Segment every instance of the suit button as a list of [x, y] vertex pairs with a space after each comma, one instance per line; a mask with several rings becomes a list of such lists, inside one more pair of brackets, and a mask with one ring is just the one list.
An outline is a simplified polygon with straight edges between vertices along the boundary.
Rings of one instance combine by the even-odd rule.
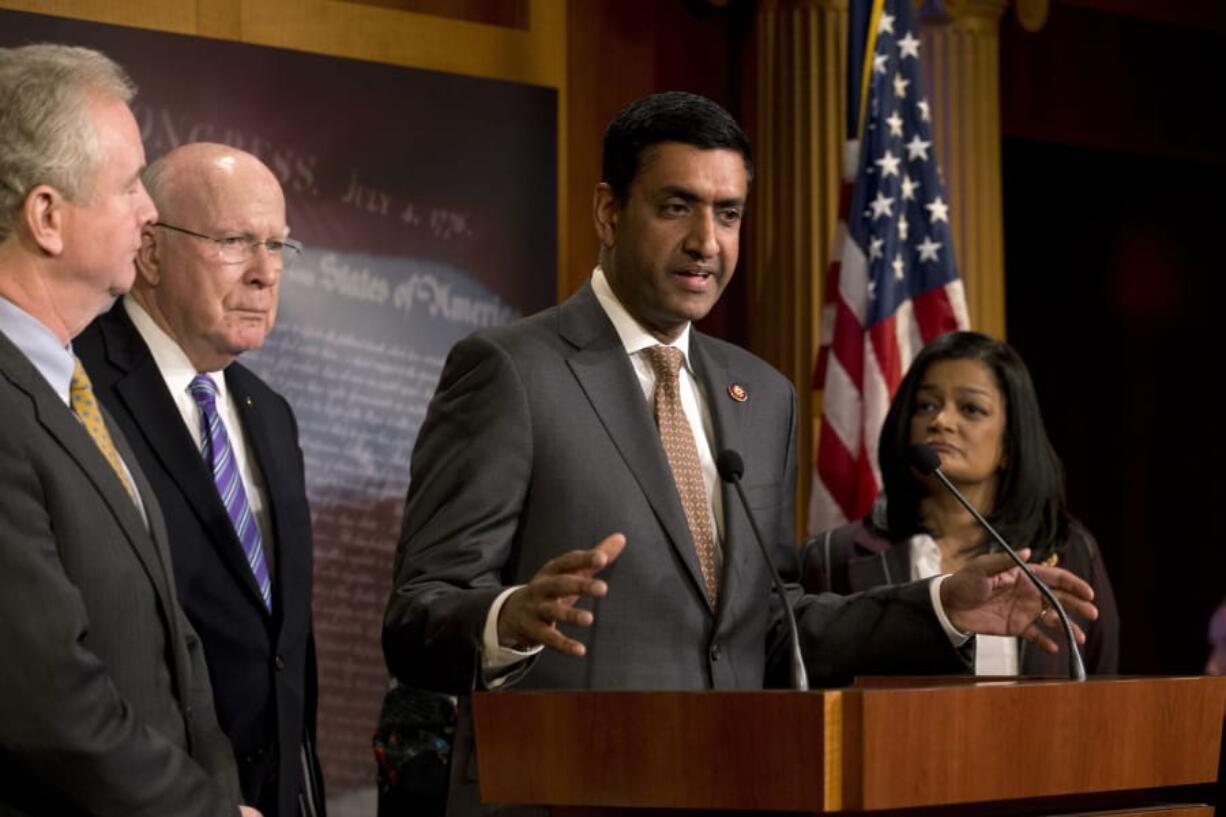
[[711, 662], [717, 662], [721, 656], [721, 648], [719, 644], [715, 643], [710, 647], [709, 656]]
[[284, 658], [280, 655], [275, 656], [274, 664], [275, 668], [278, 672], [283, 670], [285, 666]]

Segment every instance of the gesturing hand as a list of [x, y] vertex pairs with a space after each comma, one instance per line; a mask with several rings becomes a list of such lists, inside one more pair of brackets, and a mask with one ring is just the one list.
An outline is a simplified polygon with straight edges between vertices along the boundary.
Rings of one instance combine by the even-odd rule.
[[596, 573], [614, 561], [625, 547], [625, 535], [617, 533], [609, 536], [591, 549], [570, 551], [547, 562], [528, 584], [511, 594], [501, 608], [498, 621], [498, 634], [500, 645], [520, 649], [543, 645], [567, 655], [580, 656], [585, 655], [585, 645], [566, 637], [555, 626], [560, 623], [588, 627], [593, 621], [592, 613], [574, 606], [579, 599], [585, 597], [600, 598], [609, 590], [605, 581], [593, 578]]
[[[1047, 652], [1056, 652], [1060, 648], [1044, 628], [1058, 631], [1060, 624], [1058, 614], [1046, 606], [1038, 590], [1005, 553], [977, 556], [941, 585], [941, 600], [951, 624], [961, 631], [993, 635], [1021, 636]], [[1087, 583], [1067, 570], [1039, 565], [1029, 565], [1032, 571], [1049, 586], [1069, 614], [1092, 620], [1097, 619], [1097, 609], [1092, 603], [1093, 591]], [[1071, 624], [1079, 644], [1084, 642], [1085, 634], [1075, 622]], [[1029, 557], [1029, 550], [1025, 549], [1018, 553], [1024, 561]]]

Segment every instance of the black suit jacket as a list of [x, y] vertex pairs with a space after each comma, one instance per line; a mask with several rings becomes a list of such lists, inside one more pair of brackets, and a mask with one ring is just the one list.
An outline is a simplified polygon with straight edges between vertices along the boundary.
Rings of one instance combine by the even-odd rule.
[[[907, 581], [910, 575], [910, 544], [908, 539], [893, 541], [867, 518], [812, 537], [802, 548], [802, 584], [808, 592], [858, 593], [874, 588]], [[1095, 539], [1081, 524], [1072, 522], [1068, 541], [1060, 550], [1059, 566], [1070, 571], [1091, 585], [1099, 617], [1092, 622], [1070, 614], [1070, 618], [1086, 633], [1087, 639], [1081, 650], [1087, 672], [1094, 675], [1113, 675], [1118, 673], [1120, 646], [1120, 621], [1112, 586]], [[1024, 639], [1019, 639], [1019, 675], [1066, 677], [1068, 670], [1068, 654], [1063, 650], [1054, 654], [1032, 648]]]
[[109, 409], [129, 440], [160, 501], [171, 535], [170, 543], [181, 603], [204, 643], [220, 723], [233, 744], [245, 799], [271, 817], [296, 815], [304, 780], [300, 751], [305, 735], [314, 745], [316, 674], [311, 613], [312, 573], [312, 536], [296, 422], [288, 403], [241, 364], [233, 363], [225, 371], [226, 383], [238, 407], [249, 452], [263, 477], [274, 536], [263, 545], [271, 550], [273, 613], [265, 609], [253, 575], [193, 435], [186, 428], [152, 356], [120, 301], [78, 337], [73, 346], [87, 369], [101, 402]]
[[87, 432], [28, 359], [0, 332], [0, 816], [160, 815], [164, 817], [211, 817], [237, 813], [238, 788], [230, 748], [216, 721], [201, 644], [179, 607], [171, 574], [165, 524], [153, 491], [115, 423], [108, 422], [110, 433], [143, 501], [145, 519]]

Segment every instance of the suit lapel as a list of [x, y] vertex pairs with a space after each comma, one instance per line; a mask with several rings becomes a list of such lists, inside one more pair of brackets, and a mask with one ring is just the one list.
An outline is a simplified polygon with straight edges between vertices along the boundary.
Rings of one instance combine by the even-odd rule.
[[104, 319], [102, 330], [108, 361], [123, 373], [116, 381], [115, 388], [118, 397], [135, 422], [151, 451], [174, 482], [208, 533], [207, 537], [247, 589], [254, 602], [264, 609], [259, 589], [209, 470], [194, 439], [187, 429], [150, 352], [121, 306], [116, 306]]
[[[154, 582], [162, 601], [173, 647], [179, 706], [184, 712], [186, 720], [190, 721], [191, 685], [191, 662], [182, 628], [182, 623], [165, 524], [155, 493], [145, 474], [139, 467], [131, 472], [139, 492], [144, 498], [148, 532], [161, 568], [162, 582]], [[121, 432], [115, 438], [115, 443], [125, 461], [129, 463], [138, 463], [137, 458]], [[193, 736], [189, 728], [187, 737], [190, 745]], [[109, 416], [103, 407], [104, 415]], [[113, 420], [110, 425], [115, 428]]]
[[[163, 560], [156, 549], [141, 513], [116, 476], [114, 471], [88, 433], [67, 408], [53, 395], [35, 394], [36, 415], [40, 423], [78, 464], [107, 504], [154, 582], [165, 592], [165, 577]], [[135, 459], [131, 457], [126, 445], [121, 445], [122, 434], [103, 409], [109, 433], [134, 477], [140, 469]], [[143, 505], [149, 506], [156, 503], [155, 496], [138, 486]]]
[[736, 381], [725, 360], [703, 335], [693, 331], [691, 335], [690, 352], [698, 380], [702, 385], [714, 428], [715, 438], [712, 442], [714, 457], [722, 450], [734, 450], [740, 452], [748, 402], [738, 402], [730, 397], [728, 387], [734, 383], [743, 387], [749, 385], [743, 381]]
[[[23, 354], [4, 336], [0, 334], [0, 364], [14, 384], [32, 399], [36, 420], [82, 470], [110, 510], [161, 598], [165, 600], [172, 599], [167, 559], [159, 551], [145, 520], [110, 465], [86, 430]], [[131, 472], [152, 526], [155, 520], [160, 522], [156, 499], [118, 428], [103, 409], [108, 429], [121, 455]], [[169, 603], [166, 608], [170, 615], [175, 607]]]
[[568, 364], [598, 417], [639, 485], [698, 591], [705, 597], [705, 586], [690, 532], [652, 416], [624, 346], [591, 290], [589, 284], [559, 308], [559, 334], [577, 349], [568, 359]]
[[[727, 391], [728, 385], [737, 382], [725, 359], [714, 345], [696, 331], [691, 331], [690, 354], [698, 381], [702, 387], [713, 425], [712, 456], [717, 457], [722, 450], [732, 450], [743, 454], [746, 403], [733, 400]], [[741, 593], [740, 582], [747, 576], [756, 575], [759, 571], [746, 561], [761, 559], [734, 487], [721, 482], [724, 521], [723, 566], [721, 577], [719, 620], [737, 620], [738, 614], [734, 609], [746, 594]]]

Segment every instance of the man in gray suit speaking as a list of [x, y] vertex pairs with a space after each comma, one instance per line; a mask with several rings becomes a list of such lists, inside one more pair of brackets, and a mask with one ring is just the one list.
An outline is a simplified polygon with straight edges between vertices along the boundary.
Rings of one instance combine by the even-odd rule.
[[[594, 193], [594, 223], [601, 245], [599, 264], [586, 285], [565, 303], [516, 323], [477, 333], [453, 347], [419, 436], [382, 640], [392, 673], [408, 685], [458, 693], [513, 684], [554, 689], [731, 689], [787, 686], [789, 676], [783, 601], [774, 592], [744, 509], [720, 483], [714, 464], [717, 452], [731, 448], [742, 455], [747, 499], [784, 577], [795, 577], [793, 502], [797, 419], [792, 385], [766, 363], [737, 347], [697, 332], [691, 325], [709, 312], [734, 273], [751, 173], [749, 143], [732, 117], [709, 99], [668, 92], [643, 98], [620, 112], [605, 132], [603, 180]], [[1004, 557], [987, 556], [954, 576], [851, 597], [807, 596], [791, 585], [807, 671], [818, 685], [840, 684], [857, 674], [965, 672], [964, 634], [977, 631], [1020, 634], [1055, 648], [1035, 622], [1041, 609], [1036, 591], [1016, 581]], [[477, 810], [470, 736], [462, 719], [453, 756], [450, 814]], [[1089, 587], [1062, 571], [1043, 571], [1078, 611], [1093, 618]]]
[[117, 427], [99, 406], [87, 375], [72, 353], [71, 340], [113, 299], [131, 286], [142, 227], [156, 220], [156, 211], [139, 178], [145, 159], [136, 121], [127, 105], [134, 89], [123, 71], [103, 55], [85, 49], [43, 45], [0, 50], [0, 815], [158, 815], [164, 817], [213, 817], [237, 812], [238, 788], [231, 750], [214, 717], [208, 676], [199, 642], [177, 603], [164, 522], [154, 494]]

